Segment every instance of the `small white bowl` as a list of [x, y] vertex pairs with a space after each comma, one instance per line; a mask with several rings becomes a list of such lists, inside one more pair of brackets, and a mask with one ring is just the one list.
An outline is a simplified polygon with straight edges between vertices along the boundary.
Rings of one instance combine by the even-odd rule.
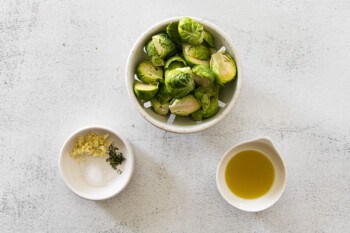
[[[127, 185], [131, 179], [133, 173], [135, 161], [131, 145], [129, 144], [127, 140], [118, 134], [115, 130], [100, 126], [91, 126], [78, 130], [69, 137], [64, 144], [61, 150], [59, 161], [59, 167], [62, 178], [68, 187], [76, 194], [84, 198], [92, 200], [103, 200], [114, 196], [122, 191]], [[119, 149], [123, 154], [126, 159], [121, 165], [117, 166], [117, 169], [113, 169], [108, 162], [106, 162], [107, 157], [97, 158], [88, 157], [86, 161], [78, 162], [73, 159], [69, 154], [74, 147], [78, 136], [85, 135], [90, 132], [93, 132], [99, 135], [109, 133], [109, 138]], [[96, 174], [98, 177], [99, 181], [96, 181]], [[100, 182], [103, 176], [103, 183]]]
[[[262, 138], [251, 141], [244, 142], [235, 146], [225, 153], [225, 154], [219, 163], [216, 174], [216, 180], [217, 186], [221, 195], [228, 203], [237, 208], [245, 211], [252, 212], [256, 212], [261, 211], [270, 207], [275, 203], [276, 203], [281, 196], [284, 190], [286, 183], [286, 169], [282, 157], [274, 146], [269, 138]], [[264, 195], [258, 198], [254, 199], [244, 199], [237, 196], [229, 190], [225, 180], [225, 173], [228, 162], [238, 153], [246, 150], [254, 150], [258, 151], [262, 153], [268, 157], [272, 163], [274, 168], [275, 176], [273, 184], [269, 191]]]
[[237, 70], [237, 75], [234, 81], [227, 83], [223, 89], [221, 87], [219, 99], [222, 103], [219, 111], [213, 118], [206, 119], [199, 123], [187, 117], [176, 117], [172, 124], [168, 124], [169, 116], [162, 116], [154, 112], [151, 107], [146, 108], [138, 100], [134, 93], [133, 88], [135, 72], [138, 65], [141, 61], [149, 59], [144, 51], [144, 47], [147, 42], [151, 40], [152, 36], [160, 32], [164, 32], [167, 25], [171, 22], [179, 21], [180, 17], [174, 17], [159, 22], [148, 29], [138, 38], [132, 48], [127, 61], [126, 70], [126, 84], [128, 93], [130, 98], [136, 107], [139, 113], [148, 121], [157, 127], [167, 131], [178, 133], [192, 133], [204, 130], [212, 126], [220, 121], [231, 111], [238, 99], [242, 84], [243, 75], [241, 62], [238, 56], [236, 48], [228, 35], [219, 27], [203, 19], [192, 17], [191, 18], [202, 24], [206, 30], [214, 36], [215, 42], [215, 47], [218, 49], [225, 46], [227, 52], [235, 59]]

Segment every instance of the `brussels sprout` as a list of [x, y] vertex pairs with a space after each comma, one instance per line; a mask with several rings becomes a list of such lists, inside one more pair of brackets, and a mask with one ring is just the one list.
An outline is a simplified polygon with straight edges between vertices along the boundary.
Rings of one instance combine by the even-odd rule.
[[169, 111], [169, 103], [162, 103], [155, 97], [150, 100], [151, 104], [152, 107], [154, 111], [158, 114], [163, 115], [167, 115]]
[[175, 98], [180, 98], [186, 95], [192, 91], [194, 90], [195, 86], [192, 76], [192, 72], [190, 67], [185, 67], [183, 68], [178, 68], [171, 70], [170, 71], [166, 73], [165, 79], [165, 83], [167, 91]]
[[159, 85], [158, 92], [156, 96], [156, 97], [159, 101], [159, 102], [163, 104], [164, 103], [168, 103], [169, 105], [169, 102], [173, 97], [170, 95], [165, 86], [165, 84], [160, 83]]
[[143, 102], [149, 101], [151, 99], [157, 94], [158, 88], [158, 83], [154, 84], [147, 84], [137, 81], [135, 81], [134, 86], [134, 91], [139, 100]]
[[171, 40], [177, 44], [177, 45], [181, 45], [181, 38], [178, 31], [178, 22], [172, 22], [166, 27], [166, 31]]
[[142, 61], [137, 68], [136, 73], [137, 77], [142, 81], [146, 83], [155, 83], [161, 81], [163, 81], [163, 70], [161, 67], [157, 67], [152, 64], [151, 62], [147, 61]]
[[194, 93], [195, 96], [200, 103], [203, 110], [203, 111], [207, 111], [209, 107], [210, 103], [210, 97], [208, 93], [206, 92], [204, 88], [200, 87], [201, 88], [197, 88]]
[[205, 112], [203, 109], [199, 109], [199, 110], [191, 114], [192, 118], [196, 121], [199, 121], [203, 119], [204, 118], [209, 118], [215, 115], [216, 115], [219, 110], [218, 99], [217, 97], [211, 97], [210, 99], [210, 103], [208, 108]]
[[218, 99], [217, 97], [211, 97], [210, 100], [210, 104], [206, 112], [203, 111], [203, 118], [209, 118], [215, 115], [216, 115], [219, 110]]
[[183, 44], [182, 49], [183, 47], [183, 55], [188, 65], [192, 66], [197, 65], [205, 65], [209, 66], [209, 63], [210, 53], [207, 47], [203, 45], [194, 46], [192, 45], [187, 44]]
[[203, 34], [203, 38], [205, 43], [209, 45], [209, 47], [214, 47], [215, 43], [214, 45], [214, 39], [212, 35], [206, 31], [204, 31]]
[[181, 65], [183, 66], [177, 67], [175, 68], [179, 68], [187, 66], [187, 64], [185, 60], [181, 57], [177, 55], [175, 56], [174, 56], [168, 59], [165, 63], [164, 68], [167, 69], [173, 68], [169, 66], [174, 63]]
[[164, 64], [164, 63], [163, 59], [159, 56], [152, 40], [146, 44], [145, 49], [147, 54], [150, 58], [153, 65], [156, 66], [163, 66]]
[[221, 85], [223, 85], [228, 82], [234, 79], [237, 71], [235, 62], [231, 57], [230, 55], [226, 54], [223, 52], [217, 52], [211, 56], [210, 65], [211, 70], [215, 73], [216, 77], [216, 82]]
[[208, 66], [204, 65], [197, 65], [192, 68], [194, 83], [195, 81], [196, 86], [199, 86], [204, 88], [207, 89], [207, 90], [212, 88], [214, 84], [215, 80], [215, 75], [211, 69]]
[[204, 32], [203, 26], [195, 21], [188, 17], [184, 17], [180, 19], [178, 26], [178, 31], [182, 41], [189, 44], [194, 45], [200, 45], [203, 41], [203, 35], [204, 37], [203, 30]]
[[171, 112], [172, 113], [179, 116], [187, 116], [193, 113], [199, 109], [200, 109], [201, 106], [198, 100], [191, 94], [189, 95], [188, 95], [179, 99], [174, 99], [169, 107], [169, 108]]
[[157, 52], [160, 57], [161, 58], [165, 58], [169, 55], [174, 54], [172, 53], [176, 52], [176, 46], [167, 35], [168, 34], [162, 33], [160, 34], [158, 34], [152, 37], [152, 40], [156, 49]]

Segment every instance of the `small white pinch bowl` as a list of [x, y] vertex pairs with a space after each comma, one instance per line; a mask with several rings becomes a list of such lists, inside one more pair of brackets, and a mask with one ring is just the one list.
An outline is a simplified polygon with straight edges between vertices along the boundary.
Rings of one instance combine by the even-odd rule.
[[[285, 165], [282, 157], [269, 138], [261, 138], [256, 140], [248, 141], [244, 142], [235, 146], [227, 151], [219, 163], [216, 174], [216, 181], [218, 189], [223, 198], [230, 204], [235, 207], [242, 210], [250, 212], [256, 212], [264, 210], [270, 207], [279, 200], [284, 190], [286, 183], [287, 176], [286, 171]], [[274, 168], [275, 176], [273, 184], [269, 191], [264, 195], [258, 198], [254, 199], [244, 199], [235, 195], [233, 192], [231, 192], [226, 183], [225, 176], [226, 169], [229, 161], [238, 153], [246, 150], [254, 150], [258, 151], [262, 153], [269, 158], [272, 163]]]
[[189, 17], [203, 25], [205, 30], [212, 34], [215, 40], [215, 48], [219, 49], [223, 46], [226, 48], [226, 52], [232, 56], [235, 60], [237, 69], [237, 75], [235, 79], [224, 86], [220, 91], [219, 99], [221, 103], [219, 112], [211, 118], [205, 119], [201, 122], [197, 122], [189, 117], [175, 117], [174, 121], [170, 120], [169, 116], [162, 116], [154, 112], [150, 106], [145, 107], [138, 100], [134, 93], [133, 88], [135, 72], [138, 65], [141, 61], [150, 60], [144, 51], [144, 47], [147, 42], [151, 40], [152, 36], [160, 32], [164, 32], [168, 23], [179, 21], [180, 17], [175, 17], [163, 20], [157, 23], [145, 31], [137, 40], [133, 46], [128, 57], [126, 67], [126, 84], [128, 93], [131, 100], [140, 114], [148, 121], [155, 126], [164, 130], [177, 133], [192, 133], [201, 131], [214, 125], [223, 119], [231, 111], [238, 99], [242, 84], [243, 73], [240, 59], [237, 53], [237, 49], [231, 40], [231, 38], [219, 27], [204, 19], [193, 17]]
[[[118, 194], [127, 186], [131, 179], [134, 170], [135, 162], [133, 151], [131, 146], [127, 140], [114, 130], [103, 126], [89, 126], [75, 132], [67, 139], [61, 149], [59, 160], [59, 168], [61, 176], [66, 185], [76, 194], [84, 198], [91, 200], [102, 200], [110, 198]], [[79, 162], [70, 157], [70, 153], [74, 147], [77, 137], [88, 134], [89, 132], [93, 132], [99, 135], [109, 133], [109, 139], [119, 148], [126, 160], [122, 164], [117, 166], [117, 169], [113, 169], [109, 163], [106, 160], [108, 156], [101, 158], [92, 158], [90, 155], [86, 161]], [[101, 180], [101, 174], [103, 174], [103, 183], [94, 181], [93, 175], [96, 175], [96, 171]], [[90, 170], [90, 174], [86, 172]]]

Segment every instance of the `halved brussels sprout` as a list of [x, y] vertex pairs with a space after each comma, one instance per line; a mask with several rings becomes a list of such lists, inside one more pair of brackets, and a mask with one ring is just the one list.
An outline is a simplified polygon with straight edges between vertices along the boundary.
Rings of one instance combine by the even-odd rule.
[[156, 66], [163, 66], [164, 64], [164, 62], [162, 58], [160, 58], [159, 54], [158, 54], [156, 49], [152, 40], [146, 44], [145, 49], [147, 54], [150, 58], [153, 65]]
[[180, 19], [178, 26], [178, 31], [182, 41], [189, 44], [194, 45], [200, 45], [203, 41], [203, 36], [204, 36], [203, 32], [204, 30], [202, 25], [188, 17], [184, 17]]
[[171, 40], [177, 44], [177, 45], [181, 45], [181, 38], [178, 31], [178, 22], [172, 22], [166, 27], [166, 31]]
[[171, 112], [172, 113], [179, 116], [187, 116], [191, 114], [201, 108], [201, 106], [198, 100], [191, 94], [189, 95], [188, 95], [179, 99], [174, 99], [169, 107], [169, 108]]
[[187, 64], [185, 60], [181, 57], [177, 55], [175, 56], [174, 56], [168, 59], [165, 64], [164, 67], [166, 69], [168, 69], [171, 64], [174, 63], [179, 62], [177, 63], [182, 63], [183, 66], [182, 67], [188, 66], [187, 65]]
[[197, 65], [205, 65], [209, 66], [209, 63], [210, 53], [207, 47], [203, 45], [194, 46], [189, 44], [183, 44], [182, 49], [183, 47], [183, 56], [186, 61], [188, 65], [192, 66]]
[[208, 110], [210, 103], [210, 96], [206, 91], [204, 88], [200, 87], [196, 89], [194, 93], [195, 96], [200, 103], [203, 110], [206, 111]]
[[148, 84], [137, 81], [135, 81], [134, 86], [134, 91], [138, 99], [143, 102], [149, 101], [151, 99], [157, 94], [158, 88], [158, 83], [154, 84]]
[[214, 47], [215, 43], [214, 45], [214, 39], [212, 35], [208, 32], [207, 31], [203, 31], [203, 36], [204, 42], [206, 42], [210, 47]]
[[192, 72], [190, 67], [185, 67], [183, 68], [178, 68], [171, 70], [170, 71], [166, 73], [165, 80], [165, 85], [167, 90], [169, 94], [175, 98], [180, 98], [187, 95], [188, 94], [192, 91], [194, 90], [195, 86], [192, 76]]
[[222, 51], [216, 53], [211, 56], [210, 65], [211, 70], [215, 73], [216, 77], [216, 82], [221, 85], [223, 85], [228, 82], [234, 79], [236, 75], [237, 71], [235, 62], [231, 57], [230, 55], [226, 54]]
[[169, 111], [169, 103], [165, 102], [166, 103], [162, 103], [157, 99], [159, 98], [154, 97], [150, 100], [151, 104], [151, 105], [154, 111], [158, 114], [163, 115], [167, 115]]
[[193, 76], [194, 81], [197, 86], [202, 87], [208, 90], [212, 88], [214, 84], [215, 80], [215, 75], [211, 69], [208, 66], [204, 65], [197, 65], [192, 68]]
[[137, 68], [136, 73], [137, 77], [142, 81], [146, 83], [154, 83], [158, 82], [163, 81], [163, 70], [161, 67], [157, 67], [152, 64], [151, 62], [147, 61], [142, 61]]
[[152, 37], [152, 40], [156, 49], [157, 52], [161, 59], [162, 58], [166, 58], [167, 56], [172, 54], [176, 52], [176, 46], [167, 35], [168, 34], [162, 33], [160, 34], [158, 34]]

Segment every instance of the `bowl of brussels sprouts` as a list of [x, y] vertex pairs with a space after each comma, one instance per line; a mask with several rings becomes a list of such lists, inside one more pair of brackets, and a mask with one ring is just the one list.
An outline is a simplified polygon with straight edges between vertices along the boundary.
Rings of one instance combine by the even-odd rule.
[[164, 130], [177, 133], [193, 133], [209, 128], [224, 118], [232, 109], [237, 101], [242, 84], [242, 68], [235, 47], [230, 38], [222, 29], [206, 20], [193, 17], [174, 17], [159, 22], [144, 32], [135, 43], [131, 50], [126, 67], [126, 81], [128, 93], [137, 110], [147, 121]]

